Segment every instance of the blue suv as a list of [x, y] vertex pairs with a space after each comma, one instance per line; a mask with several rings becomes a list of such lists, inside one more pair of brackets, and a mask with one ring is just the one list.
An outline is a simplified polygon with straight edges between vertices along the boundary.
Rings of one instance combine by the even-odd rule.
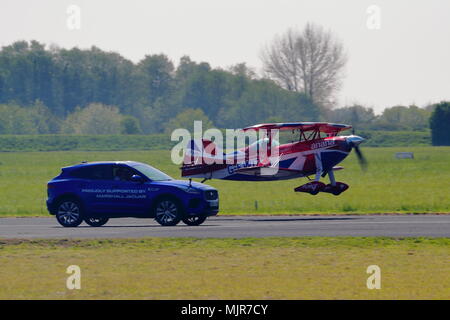
[[96, 227], [104, 225], [111, 218], [125, 217], [148, 218], [154, 218], [160, 224], [164, 226], [173, 226], [182, 221], [186, 224], [192, 226], [202, 224], [208, 216], [216, 215], [219, 209], [218, 190], [202, 183], [172, 179], [171, 177], [147, 164], [131, 161], [108, 161], [84, 163], [63, 168], [61, 174], [48, 182], [48, 192], [47, 207], [50, 214], [55, 215], [58, 222], [65, 227], [76, 227], [84, 220], [88, 225]]

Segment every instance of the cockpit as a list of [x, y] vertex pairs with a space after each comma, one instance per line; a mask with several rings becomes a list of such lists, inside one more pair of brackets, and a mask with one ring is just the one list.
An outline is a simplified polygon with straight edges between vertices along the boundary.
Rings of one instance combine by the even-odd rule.
[[[267, 150], [269, 142], [269, 138], [265, 137], [267, 138], [260, 139], [256, 141], [249, 145], [249, 152], [258, 152], [258, 150]], [[279, 141], [272, 138], [271, 147], [275, 147], [280, 145]]]

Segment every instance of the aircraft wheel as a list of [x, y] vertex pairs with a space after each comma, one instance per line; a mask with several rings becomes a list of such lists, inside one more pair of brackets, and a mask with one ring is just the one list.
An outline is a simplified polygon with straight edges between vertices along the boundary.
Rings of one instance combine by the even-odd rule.
[[342, 190], [338, 187], [334, 187], [332, 190], [332, 194], [336, 196], [340, 195], [342, 192]]

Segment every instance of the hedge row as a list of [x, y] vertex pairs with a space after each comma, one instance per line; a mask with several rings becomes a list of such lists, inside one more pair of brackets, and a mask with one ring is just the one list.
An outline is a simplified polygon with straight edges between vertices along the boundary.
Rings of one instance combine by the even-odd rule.
[[0, 135], [0, 151], [6, 152], [21, 151], [63, 151], [67, 150], [88, 151], [107, 151], [130, 150], [147, 150], [170, 149], [174, 143], [170, 141], [170, 137], [163, 134], [155, 135]]
[[[176, 142], [171, 142], [169, 136], [165, 134], [156, 134], [152, 135], [0, 135], [0, 152], [33, 151], [63, 151], [67, 150], [88, 151], [108, 151], [131, 150], [169, 150]], [[431, 145], [431, 136], [429, 132], [407, 132], [401, 131], [397, 132], [389, 131], [362, 131], [356, 133], [367, 139], [363, 146], [379, 147], [400, 146], [424, 146]]]

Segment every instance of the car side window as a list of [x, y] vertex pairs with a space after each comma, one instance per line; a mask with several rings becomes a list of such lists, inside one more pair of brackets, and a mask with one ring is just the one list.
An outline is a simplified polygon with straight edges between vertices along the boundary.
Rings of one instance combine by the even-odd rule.
[[74, 171], [71, 175], [74, 177], [83, 179], [98, 180], [111, 180], [112, 178], [112, 166], [110, 165], [95, 165], [91, 166], [88, 166], [80, 168]]
[[128, 167], [124, 166], [115, 166], [113, 169], [113, 179], [116, 181], [131, 181], [131, 177], [136, 174], [135, 171]]

